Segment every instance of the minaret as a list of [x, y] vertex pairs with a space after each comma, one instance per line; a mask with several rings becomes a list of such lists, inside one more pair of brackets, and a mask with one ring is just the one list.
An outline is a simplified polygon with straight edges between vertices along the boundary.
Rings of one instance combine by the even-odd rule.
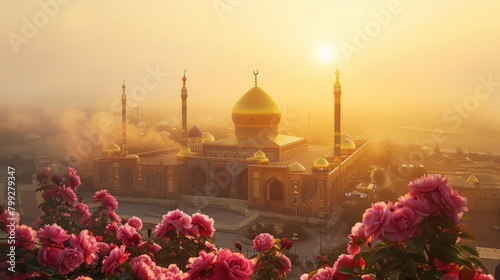
[[186, 82], [187, 78], [185, 76], [185, 72], [187, 71], [184, 71], [184, 76], [182, 77], [183, 85], [181, 90], [182, 106], [182, 145], [183, 147], [187, 147], [187, 93]]
[[334, 156], [340, 156], [340, 151], [341, 145], [340, 141], [341, 135], [341, 85], [339, 81], [339, 77], [340, 71], [339, 72], [338, 67], [337, 65], [337, 69], [335, 72], [336, 77], [336, 81], [334, 85], [334, 94], [335, 106], [334, 115], [335, 113], [334, 120]]
[[123, 92], [122, 93], [121, 99], [122, 103], [122, 146], [121, 148], [122, 156], [126, 156], [128, 154], [126, 140], [126, 105], [127, 99], [125, 91], [126, 87], [123, 80], [122, 88]]

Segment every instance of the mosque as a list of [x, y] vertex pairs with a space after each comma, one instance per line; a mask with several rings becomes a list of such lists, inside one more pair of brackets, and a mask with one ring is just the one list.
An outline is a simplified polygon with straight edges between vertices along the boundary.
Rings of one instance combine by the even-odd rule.
[[337, 68], [334, 89], [334, 105], [335, 111], [333, 147], [311, 145], [303, 138], [279, 133], [281, 109], [278, 103], [257, 84], [258, 71], [254, 71], [255, 85], [242, 95], [233, 108], [231, 113], [235, 134], [217, 140], [208, 132], [202, 132], [196, 125], [187, 131], [187, 93], [185, 72], [182, 81], [181, 97], [182, 103], [182, 146], [178, 147], [132, 154], [127, 152], [126, 131], [126, 86], [122, 84], [122, 141], [121, 146], [111, 142], [105, 145], [102, 150], [102, 157], [94, 160], [93, 164], [94, 182], [93, 186], [97, 190], [105, 188], [115, 195], [158, 198], [169, 200], [184, 200], [188, 197], [210, 198], [229, 205], [235, 204], [251, 209], [305, 217], [325, 217], [342, 201], [346, 190], [346, 183], [360, 165], [371, 142], [363, 137], [352, 138], [346, 134], [341, 134], [340, 126], [341, 122], [341, 86], [339, 80], [339, 72]]

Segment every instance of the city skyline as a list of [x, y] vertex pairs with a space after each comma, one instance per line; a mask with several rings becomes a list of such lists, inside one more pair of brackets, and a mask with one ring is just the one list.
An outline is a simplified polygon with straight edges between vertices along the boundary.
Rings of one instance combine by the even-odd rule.
[[204, 118], [222, 119], [232, 126], [228, 113], [236, 100], [253, 85], [253, 69], [259, 69], [259, 85], [273, 96], [285, 111], [306, 118], [311, 112], [314, 125], [323, 122], [326, 128], [332, 125], [334, 72], [338, 64], [344, 89], [343, 101], [347, 109], [343, 111], [343, 120], [357, 125], [384, 124], [422, 128], [457, 133], [464, 131], [497, 133], [499, 120], [492, 117], [500, 104], [497, 60], [500, 41], [496, 39], [500, 26], [493, 24], [498, 4], [492, 1], [478, 5], [465, 1], [426, 3], [403, 1], [382, 1], [361, 5], [324, 1], [312, 3], [275, 1], [270, 3], [249, 1], [164, 2], [154, 1], [147, 5], [139, 3], [47, 0], [38, 2], [5, 4], [10, 12], [3, 19], [1, 30], [4, 35], [0, 48], [6, 55], [0, 71], [5, 79], [1, 95], [4, 122], [2, 128], [36, 121], [30, 112], [37, 110], [56, 119], [72, 120], [67, 123], [59, 122], [61, 127], [74, 127], [76, 123], [110, 116], [117, 107], [123, 78], [127, 86], [130, 106], [140, 106], [148, 119], [158, 119], [163, 111], [180, 118], [179, 100], [182, 72], [187, 69], [189, 127]]

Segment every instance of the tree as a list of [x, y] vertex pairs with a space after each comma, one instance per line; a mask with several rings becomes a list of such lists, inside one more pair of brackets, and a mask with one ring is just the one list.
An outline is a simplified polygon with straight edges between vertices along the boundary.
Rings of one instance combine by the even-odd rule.
[[373, 174], [373, 180], [378, 187], [381, 187], [383, 184], [385, 180], [385, 171], [382, 169], [376, 169]]

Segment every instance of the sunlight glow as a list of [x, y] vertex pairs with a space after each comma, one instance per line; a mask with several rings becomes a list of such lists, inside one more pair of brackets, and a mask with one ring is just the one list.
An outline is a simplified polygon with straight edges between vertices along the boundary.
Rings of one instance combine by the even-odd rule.
[[334, 52], [332, 47], [328, 45], [322, 45], [317, 48], [317, 50], [316, 54], [317, 60], [321, 63], [327, 63], [331, 62], [334, 56]]

